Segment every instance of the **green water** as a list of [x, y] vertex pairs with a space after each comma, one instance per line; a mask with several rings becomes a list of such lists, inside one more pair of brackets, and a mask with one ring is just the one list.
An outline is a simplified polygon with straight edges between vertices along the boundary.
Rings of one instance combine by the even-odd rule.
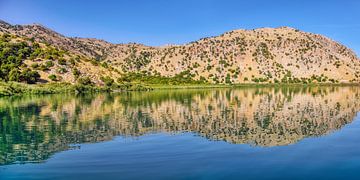
[[280, 178], [360, 178], [356, 171], [360, 166], [360, 132], [357, 114], [360, 110], [360, 87], [286, 87], [282, 88], [254, 88], [156, 91], [148, 92], [129, 92], [109, 94], [75, 95], [53, 95], [0, 98], [0, 179], [76, 179], [80, 177], [87, 179], [111, 178], [130, 179], [195, 179], [202, 178], [206, 179], [239, 178], [254, 179], [263, 178], [267, 179]]

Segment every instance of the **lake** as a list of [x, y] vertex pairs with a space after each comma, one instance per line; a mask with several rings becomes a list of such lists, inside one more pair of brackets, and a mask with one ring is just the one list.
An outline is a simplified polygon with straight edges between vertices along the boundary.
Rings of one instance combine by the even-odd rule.
[[8, 97], [0, 98], [0, 179], [158, 179], [333, 179], [360, 179], [360, 157], [360, 87], [351, 86], [347, 87], [304, 87], [215, 89], [159, 90], [148, 92], [126, 92], [107, 94], [77, 95], [53, 95]]

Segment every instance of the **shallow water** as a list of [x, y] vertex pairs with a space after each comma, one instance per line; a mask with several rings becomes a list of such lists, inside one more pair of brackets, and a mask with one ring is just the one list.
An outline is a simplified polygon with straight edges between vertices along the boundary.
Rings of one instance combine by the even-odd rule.
[[158, 179], [304, 179], [324, 178], [329, 179], [359, 179], [360, 175], [357, 171], [360, 167], [360, 87], [323, 87], [301, 88], [253, 88], [202, 90], [180, 90], [87, 95], [54, 95], [0, 98], [0, 179]]

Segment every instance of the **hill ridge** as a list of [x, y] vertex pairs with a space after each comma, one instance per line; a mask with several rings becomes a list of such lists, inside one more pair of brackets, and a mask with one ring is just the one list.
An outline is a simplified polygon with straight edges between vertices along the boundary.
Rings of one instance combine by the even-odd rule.
[[317, 34], [304, 32], [294, 28], [285, 26], [274, 28], [267, 27], [249, 30], [241, 29], [229, 31], [217, 36], [207, 37], [181, 45], [157, 46], [151, 46], [135, 43], [114, 44], [101, 39], [91, 38], [67, 37], [39, 24], [25, 25], [12, 25], [0, 20], [0, 32], [14, 34], [34, 39], [39, 42], [43, 42], [85, 58], [108, 64], [116, 71], [121, 74], [134, 73], [140, 73], [151, 76], [162, 76], [171, 77], [182, 74], [195, 80], [204, 80], [210, 83], [305, 83], [316, 82], [320, 83], [331, 82], [360, 82], [360, 61], [355, 52], [349, 48], [327, 37]]

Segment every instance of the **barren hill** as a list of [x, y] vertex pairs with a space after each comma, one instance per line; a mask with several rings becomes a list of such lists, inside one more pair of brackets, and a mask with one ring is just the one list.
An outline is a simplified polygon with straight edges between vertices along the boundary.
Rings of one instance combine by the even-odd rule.
[[[204, 38], [184, 45], [159, 47], [152, 47], [139, 44], [113, 44], [102, 40], [85, 38], [73, 38], [64, 36], [40, 25], [11, 25], [5, 22], [0, 22], [0, 32], [14, 34], [48, 44], [86, 59], [92, 59], [98, 62], [109, 64], [115, 71], [121, 74], [132, 72], [139, 72], [150, 75], [166, 76], [170, 77], [182, 73], [197, 80], [205, 80], [211, 83], [274, 83], [281, 82], [285, 83], [304, 82], [360, 82], [360, 61], [354, 52], [348, 48], [324, 36], [300, 31], [289, 27], [271, 28], [264, 28], [252, 30], [234, 30], [215, 37]], [[110, 76], [114, 78], [121, 75], [114, 75]]]

